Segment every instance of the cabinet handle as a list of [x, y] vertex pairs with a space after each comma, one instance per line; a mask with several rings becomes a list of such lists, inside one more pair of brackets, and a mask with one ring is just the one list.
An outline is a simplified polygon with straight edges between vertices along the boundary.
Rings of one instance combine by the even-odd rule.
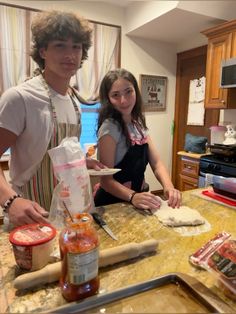
[[221, 100], [221, 104], [222, 102], [224, 105], [225, 101], [226, 100]]
[[190, 169], [191, 171], [192, 167], [188, 165], [187, 168], [188, 169]]

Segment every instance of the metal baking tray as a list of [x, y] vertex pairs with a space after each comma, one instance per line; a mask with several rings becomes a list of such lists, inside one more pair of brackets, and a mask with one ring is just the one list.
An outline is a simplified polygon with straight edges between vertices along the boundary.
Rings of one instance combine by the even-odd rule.
[[123, 288], [112, 292], [96, 295], [77, 302], [72, 302], [54, 309], [49, 312], [51, 313], [106, 313], [192, 313], [232, 313], [233, 309], [229, 306], [204, 285], [194, 278], [188, 275], [181, 273], [171, 273], [166, 275], [141, 283]]

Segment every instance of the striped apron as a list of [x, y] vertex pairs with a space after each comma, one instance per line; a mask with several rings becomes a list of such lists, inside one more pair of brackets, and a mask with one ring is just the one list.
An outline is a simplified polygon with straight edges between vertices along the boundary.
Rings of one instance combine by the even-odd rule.
[[[58, 182], [53, 173], [53, 168], [51, 160], [47, 151], [38, 167], [37, 171], [25, 185], [21, 187], [22, 195], [26, 198], [36, 202], [40, 204], [45, 210], [49, 211], [52, 199], [53, 191]], [[70, 95], [78, 120], [78, 124], [73, 124], [59, 123], [57, 120], [57, 116], [55, 108], [52, 102], [52, 99], [47, 85], [42, 77], [42, 83], [47, 91], [49, 98], [49, 105], [51, 113], [53, 126], [53, 130], [51, 139], [48, 146], [48, 150], [53, 148], [59, 145], [62, 140], [66, 137], [71, 137], [75, 136], [80, 138], [81, 130], [81, 126], [79, 104], [76, 103], [78, 97], [75, 97], [76, 93], [74, 92]]]

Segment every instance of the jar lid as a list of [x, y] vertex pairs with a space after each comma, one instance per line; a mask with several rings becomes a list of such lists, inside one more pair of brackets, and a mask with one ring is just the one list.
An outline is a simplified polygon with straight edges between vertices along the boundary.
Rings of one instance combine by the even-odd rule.
[[9, 236], [9, 240], [12, 244], [20, 246], [34, 246], [45, 243], [53, 239], [56, 235], [56, 229], [52, 226], [48, 224], [41, 224], [35, 223], [37, 224], [30, 224], [22, 226], [16, 228], [12, 231], [11, 232]]

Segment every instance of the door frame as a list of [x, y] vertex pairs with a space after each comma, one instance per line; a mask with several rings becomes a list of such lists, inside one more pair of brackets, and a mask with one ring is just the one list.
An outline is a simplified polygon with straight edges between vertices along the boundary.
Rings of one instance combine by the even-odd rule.
[[[181, 90], [181, 71], [184, 61], [188, 59], [193, 59], [194, 57], [205, 56], [207, 55], [207, 45], [203, 45], [205, 46], [198, 47], [187, 51], [181, 52], [177, 54], [177, 58], [176, 81], [176, 88], [175, 103], [174, 126], [173, 144], [172, 155], [172, 182], [176, 188], [178, 182], [177, 178], [179, 174], [177, 173], [178, 169], [177, 165], [178, 161], [178, 156], [177, 154], [179, 150], [178, 139], [181, 134], [180, 133], [181, 128], [179, 124], [181, 111], [181, 104], [180, 97], [181, 93], [186, 92]], [[212, 110], [212, 121], [218, 125], [219, 120], [219, 116], [220, 110]]]

